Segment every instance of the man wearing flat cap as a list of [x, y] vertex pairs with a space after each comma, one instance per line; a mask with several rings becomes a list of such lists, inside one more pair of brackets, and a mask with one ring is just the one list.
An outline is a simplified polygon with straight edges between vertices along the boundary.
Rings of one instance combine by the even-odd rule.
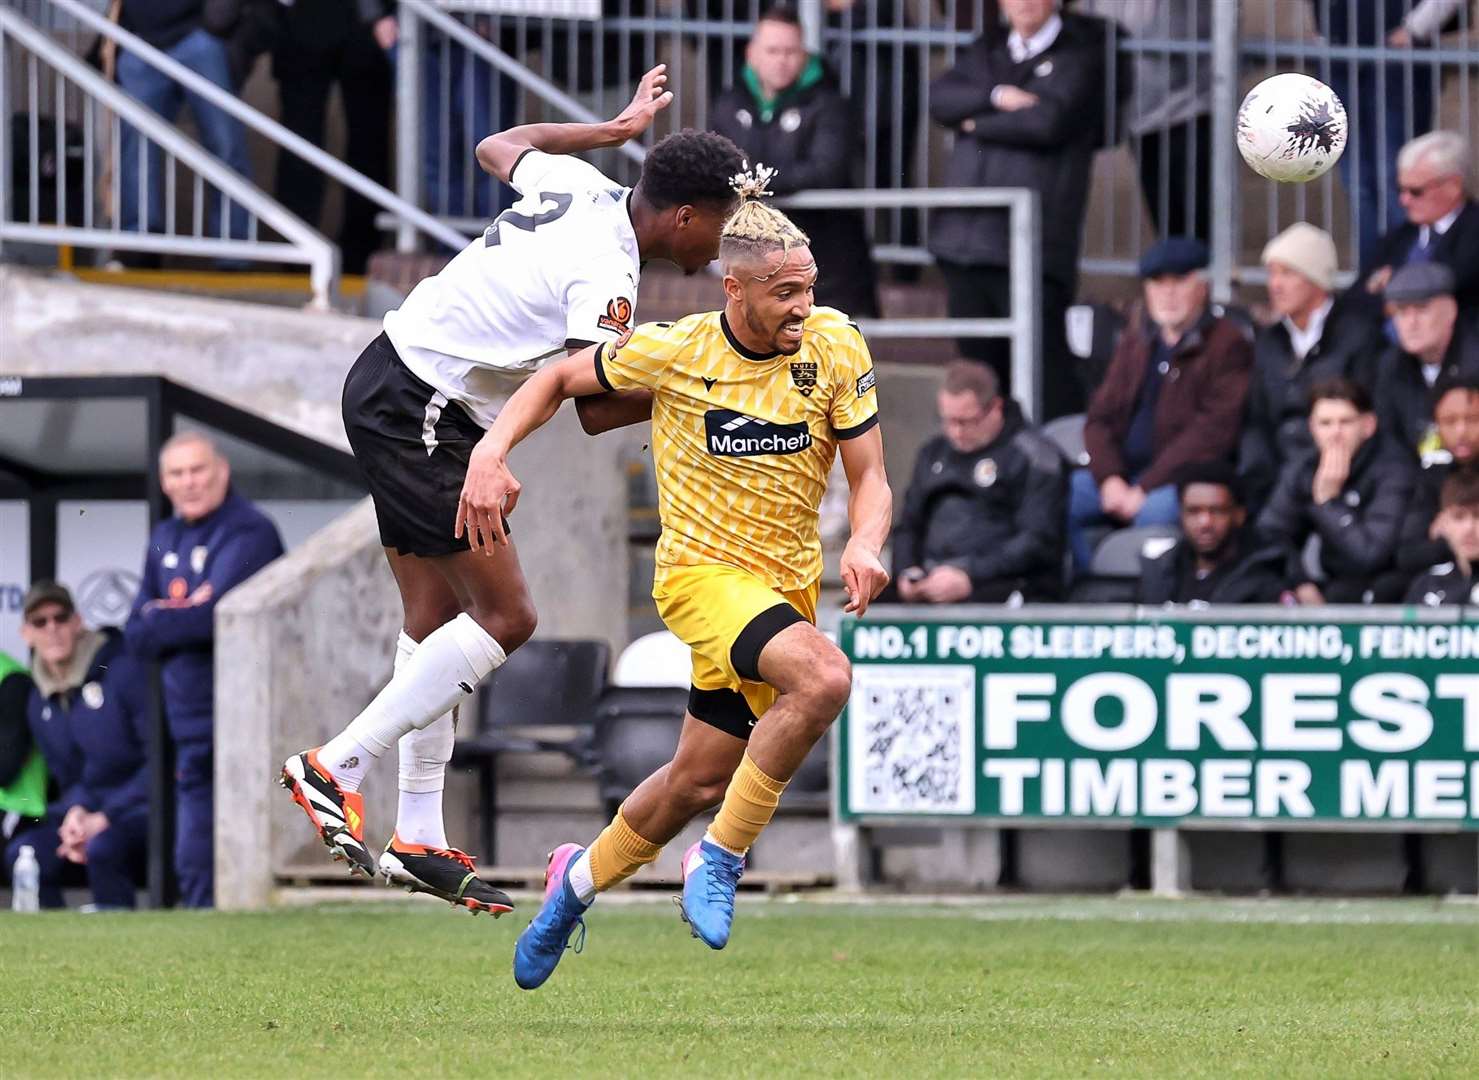
[[1432, 392], [1441, 376], [1479, 376], [1479, 335], [1469, 318], [1462, 317], [1454, 293], [1454, 272], [1442, 263], [1429, 262], [1406, 265], [1393, 275], [1384, 292], [1398, 341], [1382, 355], [1377, 373], [1375, 399], [1381, 427], [1403, 445], [1420, 455], [1436, 445]]
[[40, 867], [42, 907], [62, 906], [61, 887], [72, 866], [81, 867], [92, 890], [94, 903], [100, 908], [133, 908], [135, 879], [142, 871], [148, 834], [149, 804], [146, 710], [147, 686], [142, 668], [129, 657], [119, 631], [86, 628], [67, 589], [55, 581], [36, 582], [24, 597], [22, 635], [33, 654], [32, 687], [27, 706], [29, 728], [60, 793], [46, 807], [42, 823], [17, 834], [6, 848], [6, 862], [12, 866], [22, 845], [32, 847]]
[[1252, 365], [1252, 347], [1242, 328], [1209, 305], [1207, 247], [1192, 238], [1166, 238], [1150, 248], [1139, 263], [1144, 292], [1143, 311], [1133, 314], [1087, 411], [1084, 438], [1089, 467], [1075, 471], [1071, 482], [1068, 535], [1076, 572], [1083, 573], [1092, 558], [1088, 530], [1098, 525], [1174, 524], [1179, 515], [1174, 476], [1187, 465], [1230, 459], [1237, 445]]
[[1309, 392], [1315, 383], [1334, 377], [1345, 377], [1373, 390], [1377, 359], [1386, 345], [1377, 313], [1354, 297], [1332, 295], [1338, 266], [1335, 243], [1327, 232], [1302, 221], [1291, 226], [1267, 243], [1261, 259], [1268, 272], [1268, 303], [1279, 321], [1258, 331], [1254, 343], [1254, 369], [1239, 454], [1239, 469], [1251, 507], [1260, 509], [1285, 464], [1313, 450], [1307, 419]]

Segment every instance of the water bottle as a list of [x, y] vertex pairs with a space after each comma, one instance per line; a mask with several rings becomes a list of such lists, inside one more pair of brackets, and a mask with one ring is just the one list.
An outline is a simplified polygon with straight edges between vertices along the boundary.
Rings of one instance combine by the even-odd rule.
[[19, 850], [18, 855], [13, 867], [12, 886], [12, 910], [18, 912], [39, 912], [39, 866], [33, 847], [24, 844]]

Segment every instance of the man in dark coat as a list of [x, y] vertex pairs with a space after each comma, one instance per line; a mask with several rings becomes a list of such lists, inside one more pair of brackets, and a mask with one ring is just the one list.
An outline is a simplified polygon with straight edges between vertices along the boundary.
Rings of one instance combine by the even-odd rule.
[[1475, 568], [1479, 561], [1479, 471], [1470, 468], [1453, 472], [1443, 484], [1441, 500], [1442, 507], [1436, 522], [1436, 529], [1447, 545], [1451, 555], [1451, 560], [1432, 567], [1413, 581], [1405, 597], [1405, 603], [1434, 606], [1447, 605], [1471, 605], [1479, 603], [1479, 592], [1476, 588]]
[[1142, 258], [1140, 269], [1144, 283], [1145, 313], [1124, 330], [1105, 376], [1090, 403], [1083, 432], [1089, 465], [1072, 473], [1067, 536], [1077, 572], [1084, 572], [1092, 559], [1088, 531], [1097, 525], [1154, 525], [1175, 523], [1178, 515], [1174, 476], [1188, 464], [1229, 458], [1237, 444], [1252, 362], [1252, 348], [1241, 326], [1210, 308], [1206, 278], [1207, 250], [1200, 242], [1183, 237], [1157, 242]]
[[[1056, 0], [1013, 0], [1003, 6], [1012, 30], [1004, 37], [987, 34], [968, 47], [953, 68], [930, 86], [930, 116], [956, 135], [943, 186], [968, 188], [1027, 187], [1040, 195], [1042, 278], [1041, 282], [1043, 419], [1079, 412], [1084, 395], [1074, 376], [1066, 343], [1064, 316], [1076, 293], [1077, 267], [1094, 153], [1102, 136], [1105, 57], [1103, 23], [1089, 17], [1055, 12]], [[929, 248], [937, 260], [947, 283], [948, 312], [953, 317], [994, 318], [1010, 315], [1010, 227], [1006, 210], [970, 208], [933, 211], [930, 220]], [[1010, 348], [1007, 338], [961, 340], [963, 355], [990, 363], [1010, 392]]]
[[1397, 558], [1397, 572], [1408, 578], [1436, 564], [1451, 561], [1452, 553], [1438, 526], [1442, 488], [1448, 477], [1458, 470], [1475, 468], [1479, 460], [1479, 377], [1454, 374], [1443, 378], [1434, 388], [1434, 424], [1438, 437], [1438, 448], [1422, 456], [1421, 468], [1401, 530]]
[[[799, 19], [789, 8], [774, 8], [759, 19], [747, 51], [747, 62], [736, 85], [719, 97], [712, 107], [711, 128], [731, 139], [754, 162], [777, 169], [770, 188], [779, 195], [819, 188], [853, 187], [853, 167], [860, 152], [860, 131], [848, 100], [835, 88], [820, 58], [806, 53]], [[863, 216], [859, 210], [788, 210], [788, 216], [809, 235], [819, 272], [815, 300], [858, 317], [877, 317], [876, 277]]]
[[155, 526], [145, 558], [141, 584], [126, 626], [127, 642], [136, 656], [160, 663], [165, 718], [176, 750], [176, 828], [175, 865], [183, 905], [208, 908], [213, 903], [213, 803], [214, 609], [221, 597], [283, 553], [276, 527], [254, 504], [230, 489], [230, 467], [207, 437], [187, 431], [167, 441], [160, 455], [161, 486], [173, 505], [174, 515]]
[[1373, 253], [1361, 260], [1362, 269], [1350, 292], [1379, 312], [1385, 288], [1397, 270], [1415, 263], [1436, 262], [1447, 266], [1454, 274], [1454, 292], [1462, 308], [1469, 312], [1479, 308], [1479, 208], [1468, 196], [1466, 183], [1469, 155], [1466, 139], [1452, 131], [1436, 131], [1421, 135], [1403, 147], [1398, 157], [1397, 193], [1406, 219], [1393, 223], [1374, 245]]
[[1332, 291], [1338, 266], [1334, 240], [1323, 230], [1302, 221], [1283, 231], [1264, 248], [1262, 260], [1269, 273], [1269, 304], [1280, 320], [1258, 331], [1254, 343], [1254, 368], [1239, 454], [1239, 469], [1255, 512], [1263, 505], [1285, 463], [1312, 452], [1308, 423], [1309, 390], [1315, 383], [1341, 375], [1373, 389], [1377, 358], [1385, 346], [1379, 318], [1366, 306], [1348, 297], [1333, 298]]
[[1016, 403], [1002, 396], [992, 370], [972, 361], [956, 361], [947, 368], [937, 402], [944, 432], [921, 447], [892, 540], [893, 572], [898, 600], [917, 603], [1004, 602], [1015, 594], [1026, 602], [1061, 599], [1063, 535], [1067, 466], [1058, 447], [1023, 419]]
[[1256, 526], [1266, 540], [1280, 545], [1287, 554], [1286, 587], [1301, 604], [1391, 602], [1398, 596], [1377, 594], [1383, 573], [1394, 566], [1398, 535], [1415, 480], [1416, 465], [1412, 454], [1379, 432], [1369, 393], [1358, 384], [1338, 377], [1318, 384], [1311, 392], [1310, 425], [1316, 453], [1287, 465]]
[[1149, 605], [1180, 604], [1277, 603], [1283, 588], [1284, 553], [1276, 546], [1260, 543], [1248, 524], [1242, 485], [1234, 467], [1225, 462], [1210, 462], [1184, 467], [1177, 475], [1182, 537], [1160, 555], [1142, 557], [1142, 574], [1136, 602]]
[[1385, 432], [1419, 455], [1437, 447], [1432, 421], [1432, 390], [1442, 376], [1479, 376], [1479, 329], [1474, 324], [1472, 314], [1462, 314], [1453, 293], [1454, 279], [1450, 268], [1436, 263], [1419, 263], [1399, 269], [1385, 290], [1398, 340], [1379, 359], [1375, 380], [1377, 415]]
[[147, 685], [144, 671], [126, 654], [119, 632], [88, 630], [77, 613], [69, 591], [55, 582], [36, 582], [25, 596], [22, 632], [35, 657], [34, 684], [27, 703], [28, 725], [61, 794], [47, 806], [43, 822], [14, 836], [6, 850], [6, 863], [13, 864], [21, 846], [32, 846], [40, 867], [42, 906], [62, 907], [61, 886], [70, 864], [84, 866], [95, 904], [102, 908], [133, 908], [136, 878], [142, 873], [149, 830], [149, 772], [147, 756]]

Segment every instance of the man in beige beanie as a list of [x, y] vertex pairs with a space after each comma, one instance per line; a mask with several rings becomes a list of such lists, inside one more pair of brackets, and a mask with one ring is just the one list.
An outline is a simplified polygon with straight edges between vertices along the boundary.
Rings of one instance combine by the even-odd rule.
[[1349, 378], [1371, 390], [1375, 380], [1375, 363], [1384, 344], [1379, 320], [1365, 304], [1333, 296], [1338, 263], [1335, 245], [1328, 232], [1300, 221], [1270, 240], [1262, 253], [1262, 263], [1267, 267], [1269, 303], [1278, 321], [1262, 329], [1255, 338], [1255, 367], [1249, 391], [1248, 414], [1240, 447], [1240, 466], [1252, 508], [1260, 507], [1285, 463], [1313, 450], [1307, 421], [1309, 389], [1316, 383], [1336, 376]]

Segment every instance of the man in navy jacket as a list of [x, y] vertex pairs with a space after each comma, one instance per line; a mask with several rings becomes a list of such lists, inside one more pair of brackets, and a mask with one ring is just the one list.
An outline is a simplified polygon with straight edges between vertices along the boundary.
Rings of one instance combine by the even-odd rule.
[[62, 907], [61, 885], [70, 863], [84, 866], [95, 904], [102, 908], [133, 908], [136, 877], [143, 867], [148, 836], [149, 794], [145, 674], [128, 654], [117, 630], [97, 631], [85, 627], [65, 586], [42, 580], [31, 587], [23, 604], [22, 636], [34, 653], [33, 686], [26, 706], [30, 730], [60, 791], [41, 823], [14, 836], [5, 854], [12, 865], [22, 845], [32, 846], [40, 867], [43, 907]]
[[165, 714], [176, 752], [176, 823], [175, 866], [183, 905], [208, 908], [213, 898], [213, 614], [218, 599], [283, 553], [283, 546], [274, 524], [246, 499], [230, 490], [230, 466], [206, 436], [186, 431], [166, 441], [160, 460], [161, 486], [174, 507], [174, 516], [160, 523], [151, 534], [140, 586], [126, 628], [127, 643], [137, 656], [160, 663]]

